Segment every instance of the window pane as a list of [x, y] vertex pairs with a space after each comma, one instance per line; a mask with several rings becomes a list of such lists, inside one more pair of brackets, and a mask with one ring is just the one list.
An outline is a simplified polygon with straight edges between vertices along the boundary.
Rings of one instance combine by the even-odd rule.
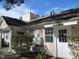
[[61, 29], [63, 30], [59, 30], [59, 42], [67, 42], [67, 30], [65, 29]]
[[67, 36], [65, 36], [65, 42], [67, 42], [67, 38], [66, 40]]
[[53, 28], [45, 28], [45, 41], [48, 42], [53, 42]]
[[53, 28], [45, 28], [45, 34], [53, 34]]
[[53, 36], [45, 36], [45, 42], [53, 42]]
[[49, 33], [52, 34], [53, 34], [53, 30], [52, 32]]
[[64, 29], [63, 32], [66, 33], [66, 29]]

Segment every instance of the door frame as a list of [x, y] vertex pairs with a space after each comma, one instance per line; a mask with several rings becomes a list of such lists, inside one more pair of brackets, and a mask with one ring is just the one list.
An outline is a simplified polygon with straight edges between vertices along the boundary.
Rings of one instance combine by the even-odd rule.
[[59, 30], [66, 29], [67, 31], [67, 36], [70, 35], [71, 35], [71, 26], [55, 26], [55, 28], [54, 26], [55, 30], [56, 42], [56, 57], [60, 57], [60, 55], [58, 55], [62, 53], [59, 53], [59, 49], [60, 48], [59, 45], [66, 44], [67, 46], [68, 42], [59, 42]]

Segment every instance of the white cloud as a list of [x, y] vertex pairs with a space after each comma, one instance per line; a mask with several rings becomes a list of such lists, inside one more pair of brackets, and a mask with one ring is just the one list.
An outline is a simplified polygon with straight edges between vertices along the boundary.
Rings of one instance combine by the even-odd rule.
[[29, 8], [29, 5], [28, 7], [24, 4], [20, 6], [21, 7], [17, 6], [15, 7], [10, 10], [7, 11], [3, 8], [0, 9], [0, 15], [9, 16], [9, 17], [18, 18], [23, 15], [23, 14], [27, 12], [31, 12], [36, 13], [37, 11], [38, 10], [33, 10]]

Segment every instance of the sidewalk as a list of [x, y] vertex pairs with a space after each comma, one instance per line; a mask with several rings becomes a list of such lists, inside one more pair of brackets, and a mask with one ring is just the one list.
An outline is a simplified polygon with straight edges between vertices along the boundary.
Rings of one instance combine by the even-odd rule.
[[4, 49], [0, 49], [0, 59], [19, 59], [20, 56], [18, 55], [14, 55], [16, 54], [10, 53], [8, 52], [8, 48], [2, 48]]

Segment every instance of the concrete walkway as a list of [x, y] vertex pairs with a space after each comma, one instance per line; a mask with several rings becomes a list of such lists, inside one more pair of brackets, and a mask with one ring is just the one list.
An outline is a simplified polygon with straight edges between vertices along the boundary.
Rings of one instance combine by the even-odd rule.
[[22, 58], [18, 55], [12, 54], [14, 53], [9, 53], [8, 50], [8, 48], [2, 48], [4, 49], [0, 49], [0, 59], [24, 59]]

